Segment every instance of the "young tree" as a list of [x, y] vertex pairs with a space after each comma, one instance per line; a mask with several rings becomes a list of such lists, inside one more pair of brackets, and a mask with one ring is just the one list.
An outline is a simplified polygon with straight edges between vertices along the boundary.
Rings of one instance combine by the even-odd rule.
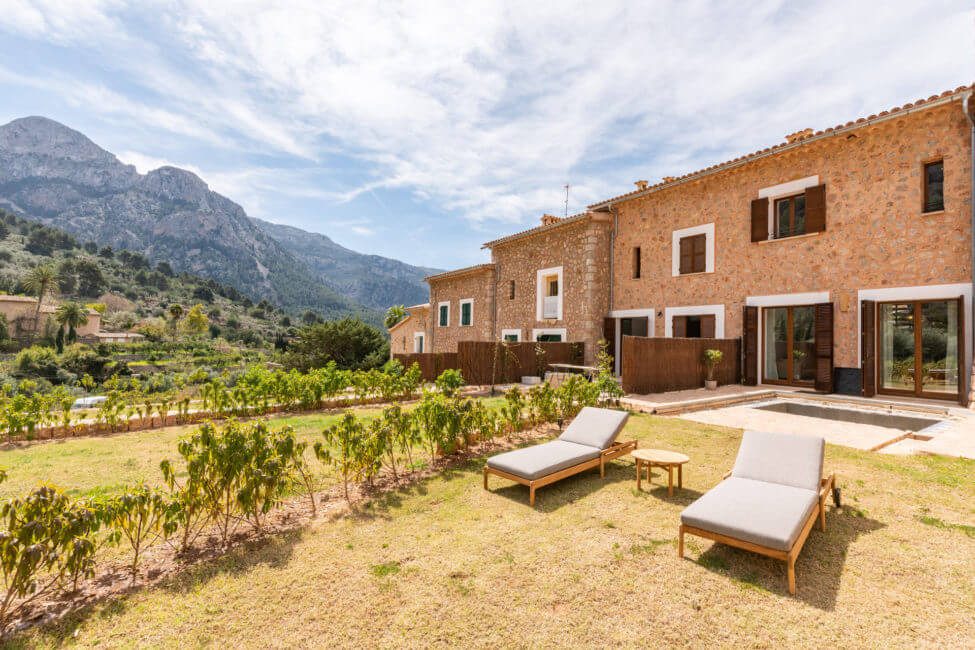
[[363, 322], [357, 318], [348, 317], [339, 321], [331, 321], [302, 328], [286, 357], [286, 363], [291, 367], [305, 371], [310, 369], [325, 367], [330, 361], [334, 361], [339, 369], [366, 369], [380, 366], [389, 359], [389, 342], [379, 329]]
[[409, 315], [404, 305], [394, 305], [386, 311], [384, 319], [384, 325], [386, 329], [390, 329], [403, 320], [405, 320]]
[[182, 305], [178, 303], [174, 303], [169, 306], [169, 314], [171, 318], [170, 326], [175, 337], [178, 327], [178, 323], [184, 312], [184, 309]]
[[185, 318], [183, 324], [184, 330], [191, 336], [200, 336], [207, 331], [209, 324], [209, 319], [203, 312], [202, 305], [198, 304], [190, 309]]
[[39, 322], [39, 317], [44, 296], [50, 291], [57, 277], [56, 271], [49, 264], [36, 267], [29, 272], [23, 282], [25, 289], [37, 297], [37, 302], [30, 339], [32, 340], [38, 328]]

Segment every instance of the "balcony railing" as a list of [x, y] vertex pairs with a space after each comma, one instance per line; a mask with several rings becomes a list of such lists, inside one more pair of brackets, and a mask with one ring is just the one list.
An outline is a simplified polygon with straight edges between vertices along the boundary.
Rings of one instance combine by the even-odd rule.
[[556, 319], [560, 318], [559, 307], [559, 296], [548, 296], [543, 298], [543, 319]]

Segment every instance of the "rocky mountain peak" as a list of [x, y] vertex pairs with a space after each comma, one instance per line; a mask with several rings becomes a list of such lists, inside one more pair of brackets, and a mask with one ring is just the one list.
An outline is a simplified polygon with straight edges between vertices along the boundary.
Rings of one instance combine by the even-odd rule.
[[81, 133], [51, 119], [39, 116], [31, 116], [14, 120], [5, 125], [0, 126], [0, 151], [12, 154], [48, 156], [54, 158], [70, 160], [74, 162], [118, 162], [115, 156], [101, 148]]

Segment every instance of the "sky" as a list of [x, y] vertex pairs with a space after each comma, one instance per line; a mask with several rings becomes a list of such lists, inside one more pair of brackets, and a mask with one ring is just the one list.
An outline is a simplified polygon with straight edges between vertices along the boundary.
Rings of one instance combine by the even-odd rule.
[[187, 168], [256, 217], [325, 234], [349, 248], [437, 268], [456, 268], [488, 260], [482, 243], [538, 224], [543, 213], [561, 214], [573, 214], [598, 201], [630, 191], [635, 180], [676, 176], [782, 142], [785, 135], [808, 127], [819, 130], [973, 82], [975, 78], [975, 26], [971, 1], [707, 2], [538, 2], [487, 0], [398, 2], [236, 1], [0, 0], [0, 124], [27, 115], [44, 115], [78, 130], [143, 173], [165, 164]]

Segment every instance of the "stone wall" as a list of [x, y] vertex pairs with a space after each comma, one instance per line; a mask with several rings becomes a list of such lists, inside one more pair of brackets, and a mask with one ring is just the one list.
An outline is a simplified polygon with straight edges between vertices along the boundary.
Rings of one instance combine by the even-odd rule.
[[[592, 363], [597, 343], [602, 336], [603, 319], [609, 311], [609, 255], [612, 224], [608, 215], [596, 215], [591, 219], [585, 219], [526, 237], [494, 245], [492, 254], [497, 272], [497, 337], [506, 329], [520, 330], [521, 340], [532, 340], [534, 329], [565, 329], [567, 342], [582, 341], [586, 343], [586, 363]], [[562, 266], [562, 320], [541, 320], [537, 318], [537, 271]], [[511, 280], [515, 282], [515, 298], [510, 298]]]
[[[615, 248], [614, 309], [639, 309], [724, 304], [725, 337], [741, 336], [742, 307], [749, 296], [828, 291], [835, 308], [835, 366], [859, 367], [858, 290], [971, 282], [970, 253], [970, 171], [969, 126], [958, 102], [954, 102], [815, 142], [706, 177], [618, 204], [619, 230]], [[826, 186], [826, 230], [820, 234], [760, 243], [750, 242], [750, 203], [763, 188], [814, 175]], [[710, 223], [715, 224], [715, 271], [684, 277], [672, 277], [672, 231]], [[944, 161], [945, 211], [922, 214], [922, 164], [942, 157]], [[642, 278], [631, 279], [632, 252], [635, 246], [642, 247]], [[656, 318], [654, 335], [664, 336], [665, 318]]]
[[427, 306], [408, 308], [409, 316], [390, 331], [390, 344], [391, 354], [414, 353], [414, 334], [418, 332], [426, 333], [425, 351], [429, 351], [430, 339], [429, 331], [430, 319], [430, 312]]
[[[492, 337], [494, 293], [494, 269], [481, 267], [473, 271], [457, 275], [430, 280], [430, 346], [428, 352], [456, 352], [458, 341], [490, 341]], [[460, 300], [473, 299], [472, 322], [471, 326], [460, 326], [461, 315]], [[439, 302], [450, 302], [449, 325], [443, 328], [439, 324]]]

